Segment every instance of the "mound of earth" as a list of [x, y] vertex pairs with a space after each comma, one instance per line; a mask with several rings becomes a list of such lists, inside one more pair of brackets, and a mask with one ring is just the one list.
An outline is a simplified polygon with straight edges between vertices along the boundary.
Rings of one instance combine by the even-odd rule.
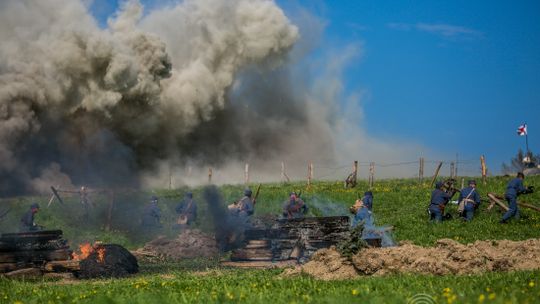
[[312, 260], [299, 268], [287, 272], [287, 274], [306, 273], [321, 279], [345, 279], [353, 277], [351, 268], [355, 275], [382, 275], [394, 273], [416, 273], [440, 275], [453, 274], [472, 274], [493, 271], [502, 271], [540, 269], [540, 239], [532, 239], [521, 241], [498, 240], [494, 241], [478, 241], [465, 245], [450, 239], [440, 239], [434, 247], [423, 247], [404, 242], [399, 247], [379, 248], [369, 248], [363, 250], [352, 258], [352, 263], [341, 257], [335, 249], [325, 249], [317, 252]]
[[219, 252], [216, 240], [214, 237], [197, 229], [186, 229], [176, 239], [169, 239], [165, 237], [159, 237], [149, 242], [142, 247], [132, 253], [138, 257], [148, 260], [152, 260], [152, 258], [171, 260], [179, 260], [187, 258], [205, 257], [205, 258], [218, 256]]
[[341, 256], [334, 246], [328, 249], [321, 249], [313, 254], [309, 262], [301, 266], [291, 269], [286, 269], [282, 276], [293, 276], [305, 273], [322, 280], [330, 280], [351, 279], [357, 277], [358, 273], [350, 261], [346, 258]]

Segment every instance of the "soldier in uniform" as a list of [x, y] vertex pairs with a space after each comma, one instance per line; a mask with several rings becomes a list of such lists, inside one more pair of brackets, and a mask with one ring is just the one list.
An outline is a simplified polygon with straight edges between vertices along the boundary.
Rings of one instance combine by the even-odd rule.
[[254, 199], [252, 199], [252, 193], [251, 189], [248, 188], [244, 190], [244, 196], [237, 202], [233, 204], [229, 205], [229, 211], [232, 215], [237, 216], [244, 218], [246, 218], [254, 213], [254, 207], [255, 203], [256, 203]]
[[526, 188], [523, 184], [523, 181], [525, 177], [523, 173], [519, 172], [516, 177], [509, 182], [506, 189], [505, 196], [506, 201], [508, 202], [509, 210], [505, 213], [499, 223], [507, 223], [510, 218], [513, 217], [516, 219], [519, 219], [519, 211], [517, 203], [517, 197], [522, 194], [526, 194], [533, 193], [534, 189], [532, 186]]
[[358, 224], [363, 223], [365, 227], [366, 226], [370, 227], [373, 226], [373, 219], [371, 215], [371, 212], [363, 200], [359, 199], [357, 199], [355, 203], [350, 209], [351, 213], [355, 215], [352, 223], [352, 227], [356, 227]]
[[289, 219], [298, 218], [303, 218], [304, 216], [307, 212], [308, 208], [304, 201], [298, 196], [296, 192], [291, 192], [290, 195], [289, 200], [284, 204], [283, 209], [283, 215], [284, 217]]
[[142, 223], [143, 228], [148, 231], [159, 228], [161, 228], [160, 217], [161, 219], [161, 211], [158, 205], [158, 196], [152, 196], [148, 205], [146, 205], [143, 212]]
[[430, 219], [436, 222], [440, 222], [443, 220], [444, 210], [446, 205], [452, 196], [452, 195], [442, 190], [444, 184], [441, 182], [437, 182], [433, 191], [432, 190], [430, 205], [429, 204]]
[[34, 222], [34, 218], [35, 214], [39, 211], [40, 207], [38, 203], [33, 203], [30, 207], [30, 209], [25, 213], [21, 219], [20, 227], [20, 231], [23, 232], [36, 231], [41, 230], [41, 227], [35, 224]]
[[181, 203], [176, 206], [175, 211], [179, 215], [177, 223], [179, 225], [189, 225], [195, 221], [197, 216], [197, 205], [193, 199], [193, 195], [191, 192], [187, 192], [184, 197]]
[[364, 197], [362, 199], [364, 206], [370, 211], [372, 211], [373, 201], [373, 194], [371, 191], [367, 191], [364, 193]]
[[480, 196], [477, 191], [476, 186], [476, 181], [471, 179], [468, 183], [468, 187], [461, 189], [459, 198], [459, 202], [460, 206], [463, 206], [463, 210], [461, 214], [466, 221], [471, 221], [473, 218], [475, 210], [478, 209], [481, 202]]

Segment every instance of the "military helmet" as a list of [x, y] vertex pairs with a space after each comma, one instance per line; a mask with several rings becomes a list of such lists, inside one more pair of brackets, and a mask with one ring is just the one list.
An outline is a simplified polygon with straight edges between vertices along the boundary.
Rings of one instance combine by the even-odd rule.
[[244, 195], [250, 197], [252, 194], [252, 190], [248, 188], [247, 187], [244, 191]]
[[32, 209], [40, 209], [40, 207], [38, 203], [32, 203], [30, 207]]

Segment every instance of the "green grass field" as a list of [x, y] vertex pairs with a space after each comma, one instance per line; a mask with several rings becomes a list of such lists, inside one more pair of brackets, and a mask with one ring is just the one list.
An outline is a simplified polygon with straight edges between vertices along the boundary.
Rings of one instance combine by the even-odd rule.
[[[364, 277], [354, 280], [326, 282], [307, 277], [281, 278], [279, 270], [232, 270], [220, 268], [215, 260], [188, 260], [183, 262], [154, 265], [141, 265], [141, 274], [127, 279], [78, 281], [70, 284], [45, 280], [29, 281], [0, 279], [0, 303], [74, 303], [78, 302], [97, 303], [219, 303], [223, 302], [278, 303], [406, 303], [416, 295], [426, 293], [439, 303], [537, 303], [540, 296], [540, 271], [526, 271], [465, 276], [396, 275], [382, 277]], [[455, 220], [436, 225], [428, 223], [425, 211], [431, 190], [427, 183], [421, 184], [415, 179], [377, 180], [374, 189], [374, 213], [378, 225], [394, 225], [396, 240], [409, 240], [420, 245], [430, 246], [439, 238], [450, 238], [464, 243], [488, 239], [503, 239], [520, 240], [540, 237], [540, 214], [521, 208], [523, 218], [506, 225], [497, 224], [502, 214], [496, 211], [484, 212], [485, 203], [480, 207], [481, 211], [470, 224]], [[81, 212], [77, 197], [66, 198], [64, 207], [56, 202], [49, 208], [42, 208], [35, 221], [49, 228], [63, 229], [65, 236], [74, 245], [83, 241], [100, 241], [118, 243], [132, 249], [139, 247], [152, 236], [141, 236], [138, 229], [140, 213], [150, 193], [117, 193], [112, 215], [111, 231], [106, 230], [108, 204], [105, 196], [97, 195], [93, 198], [97, 206], [92, 212], [90, 222], [81, 222]], [[302, 190], [302, 196], [311, 208], [312, 215], [343, 215], [359, 194], [367, 189], [367, 183], [361, 182], [354, 190], [344, 189], [342, 182], [317, 182], [308, 190], [303, 183], [262, 185], [255, 216], [279, 215], [283, 201], [291, 190]], [[0, 222], [1, 232], [16, 230], [19, 216], [32, 201], [39, 201], [42, 206], [46, 205], [48, 197], [21, 197], [0, 202], [2, 207], [11, 206], [10, 214]], [[163, 234], [174, 236], [174, 208], [186, 189], [154, 191], [161, 198], [160, 205], [163, 211]], [[195, 226], [210, 233], [214, 229], [201, 196], [202, 188], [192, 189], [199, 206], [199, 217]], [[479, 191], [484, 197], [487, 192], [503, 193], [509, 177], [494, 177], [489, 179], [487, 186], [479, 185]], [[243, 186], [221, 186], [224, 203], [233, 201], [241, 195]], [[538, 205], [540, 194], [534, 194], [521, 197], [523, 201]], [[540, 186], [540, 177], [530, 177], [525, 180], [526, 185]], [[451, 205], [451, 213], [457, 208]]]

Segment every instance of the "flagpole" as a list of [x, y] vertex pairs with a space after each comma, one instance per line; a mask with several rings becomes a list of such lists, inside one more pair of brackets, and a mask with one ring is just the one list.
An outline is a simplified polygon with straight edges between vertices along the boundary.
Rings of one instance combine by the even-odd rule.
[[[526, 139], [526, 145], [527, 153], [527, 157], [531, 158], [529, 157], [531, 157], [528, 144], [528, 130], [526, 129], [525, 135]], [[526, 124], [525, 122], [525, 127], [527, 128], [527, 122]]]

